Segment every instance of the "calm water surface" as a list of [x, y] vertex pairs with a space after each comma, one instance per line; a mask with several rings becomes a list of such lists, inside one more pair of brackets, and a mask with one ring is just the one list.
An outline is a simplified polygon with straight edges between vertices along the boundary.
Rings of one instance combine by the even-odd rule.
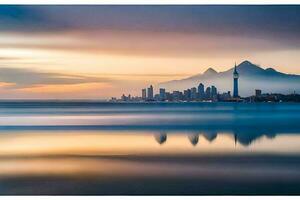
[[300, 104], [274, 104], [216, 103], [112, 103], [90, 102], [38, 102], [0, 102], [0, 194], [147, 194], [151, 195], [162, 194], [300, 194]]

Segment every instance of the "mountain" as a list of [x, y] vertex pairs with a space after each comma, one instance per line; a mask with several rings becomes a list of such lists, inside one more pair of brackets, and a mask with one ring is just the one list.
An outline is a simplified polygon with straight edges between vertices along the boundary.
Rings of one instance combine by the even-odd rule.
[[[287, 74], [279, 72], [272, 68], [268, 68], [264, 69], [259, 66], [252, 63], [248, 61], [245, 61], [237, 65], [237, 70], [239, 74], [239, 94], [242, 96], [249, 96], [254, 94], [255, 89], [261, 89], [263, 93], [280, 93], [287, 94], [295, 92], [300, 93], [300, 75]], [[203, 83], [205, 87], [213, 85], [217, 87], [219, 92], [223, 92], [232, 91], [233, 81], [232, 75], [234, 67], [226, 71], [218, 72], [212, 68], [207, 69], [203, 74], [198, 74], [184, 79], [165, 82], [158, 85], [158, 87], [163, 87], [170, 91], [179, 90], [181, 91], [185, 89], [193, 87], [197, 87], [199, 83]]]

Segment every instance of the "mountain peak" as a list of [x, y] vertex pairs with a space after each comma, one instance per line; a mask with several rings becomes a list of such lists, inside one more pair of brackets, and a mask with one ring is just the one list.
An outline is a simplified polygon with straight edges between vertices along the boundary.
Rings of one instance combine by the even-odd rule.
[[269, 68], [265, 69], [265, 71], [270, 72], [278, 72], [273, 68]]
[[237, 66], [238, 71], [240, 74], [240, 72], [244, 73], [257, 74], [263, 73], [265, 70], [257, 65], [252, 63], [251, 62], [246, 60], [247, 61], [244, 61]]
[[240, 66], [241, 65], [249, 65], [247, 66], [255, 65], [250, 62], [251, 61], [246, 60], [242, 62], [238, 65]]
[[[272, 68], [263, 68], [246, 60], [237, 65], [237, 71], [239, 74], [239, 79], [241, 82], [239, 89], [241, 96], [246, 96], [253, 95], [255, 89], [259, 88], [266, 93], [281, 93], [286, 94], [290, 93], [295, 90], [296, 92], [300, 92], [300, 87], [299, 83], [300, 79], [300, 75], [294, 75], [283, 73]], [[234, 67], [231, 64], [232, 68], [225, 71], [216, 72], [213, 68], [209, 68], [203, 73], [188, 77], [180, 80], [172, 81], [165, 82], [160, 84], [160, 87], [163, 87], [170, 91], [174, 91], [177, 90], [182, 91], [188, 88], [197, 87], [199, 83], [203, 83], [205, 87], [212, 85], [216, 86], [221, 93], [232, 90], [232, 83]]]
[[219, 73], [217, 71], [212, 68], [208, 68], [203, 74], [204, 75], [213, 75]]

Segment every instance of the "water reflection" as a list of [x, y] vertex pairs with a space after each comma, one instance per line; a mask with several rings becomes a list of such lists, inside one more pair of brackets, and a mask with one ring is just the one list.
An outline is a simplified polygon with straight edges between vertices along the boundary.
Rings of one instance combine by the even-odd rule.
[[[271, 139], [271, 140], [276, 138], [276, 134], [274, 133], [267, 134], [259, 133], [248, 132], [248, 133], [243, 132], [241, 133], [235, 132], [228, 134], [231, 135], [234, 140], [235, 145], [238, 143], [245, 147], [249, 146], [255, 141], [265, 136], [266, 138]], [[217, 139], [218, 134], [217, 132], [209, 131], [211, 132], [207, 132], [191, 133], [187, 133], [187, 135], [188, 139], [193, 146], [197, 145], [199, 141], [199, 136], [203, 135], [203, 137], [207, 142], [211, 143]], [[163, 144], [167, 142], [167, 132], [159, 132], [161, 133], [156, 133], [155, 132], [154, 137], [158, 144]]]
[[160, 145], [166, 142], [167, 138], [167, 134], [164, 132], [160, 132], [162, 133], [156, 134], [154, 135], [155, 139]]
[[41, 130], [26, 132], [19, 131], [9, 132], [1, 132], [0, 137], [0, 194], [217, 194], [270, 194], [298, 193], [300, 182], [300, 133], [294, 133], [257, 133], [253, 131], [244, 132], [240, 131], [224, 132], [218, 132], [209, 130], [177, 132], [164, 130], [156, 131], [152, 130], [146, 131], [104, 131], [64, 131], [60, 130], [52, 131]]
[[217, 138], [217, 133], [215, 132], [207, 132], [203, 133], [204, 138], [208, 139], [207, 140], [207, 141], [212, 142]]
[[193, 146], [196, 146], [198, 144], [199, 140], [199, 135], [197, 134], [190, 134], [189, 133], [188, 138]]
[[254, 141], [258, 140], [262, 137], [264, 136], [269, 139], [275, 139], [276, 135], [275, 133], [258, 133], [253, 131], [251, 132], [235, 132], [233, 133], [235, 141], [236, 144], [237, 142], [244, 146], [248, 146], [252, 144]]
[[148, 130], [150, 131], [117, 131], [119, 130], [109, 131], [66, 131], [62, 130], [50, 131], [41, 130], [39, 131], [20, 131], [2, 132], [0, 135], [0, 156], [22, 156], [67, 155], [79, 155], [83, 156], [88, 155], [131, 155], [135, 154], [144, 155], [197, 155], [210, 154], [214, 153], [221, 154], [244, 153], [300, 153], [300, 134], [296, 133], [265, 133], [261, 132], [257, 133], [253, 131], [245, 132], [231, 132], [199, 131], [198, 132], [184, 131], [177, 132], [164, 130], [158, 131]]

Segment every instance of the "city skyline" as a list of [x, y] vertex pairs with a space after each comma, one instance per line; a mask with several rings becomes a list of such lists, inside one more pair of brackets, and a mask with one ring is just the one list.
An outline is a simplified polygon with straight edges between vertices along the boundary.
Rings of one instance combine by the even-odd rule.
[[[172, 91], [168, 91], [164, 88], [159, 88], [159, 93], [155, 95], [153, 85], [147, 88], [143, 88], [142, 91], [141, 96], [131, 96], [131, 94], [125, 95], [123, 93], [120, 99], [122, 101], [214, 101], [225, 100], [229, 101], [230, 100], [239, 101], [238, 88], [238, 74], [237, 69], [235, 64], [233, 75], [233, 93], [232, 97], [230, 91], [224, 92], [221, 94], [214, 85], [209, 86], [205, 87], [203, 83], [199, 83], [198, 87], [186, 88], [183, 92], [178, 90]], [[111, 101], [116, 101], [119, 99], [112, 97]], [[261, 90], [259, 90], [260, 94], [261, 96]], [[257, 95], [258, 88], [256, 92]]]
[[0, 37], [0, 93], [2, 99], [26, 99], [30, 98], [45, 99], [105, 99], [125, 93], [140, 94], [140, 87], [188, 77], [195, 74], [203, 73], [207, 68], [212, 67], [218, 71], [225, 71], [235, 61], [251, 60], [255, 63], [272, 68], [285, 73], [300, 74], [299, 59], [300, 44], [298, 37], [299, 33], [300, 11], [300, 6], [7, 6], [1, 5], [0, 10]]
[[[125, 102], [131, 101], [132, 102], [142, 102], [140, 101], [149, 102], [153, 101], [160, 102], [178, 102], [203, 101], [218, 102], [218, 101], [229, 102], [284, 102], [282, 101], [299, 102], [300, 100], [300, 96], [295, 91], [291, 94], [286, 95], [279, 93], [274, 92], [270, 93], [262, 93], [261, 87], [255, 88], [253, 95], [241, 97], [239, 94], [239, 87], [238, 80], [240, 76], [237, 67], [236, 62], [232, 71], [232, 89], [226, 92], [222, 91], [220, 92], [215, 85], [209, 85], [206, 87], [201, 81], [197, 87], [186, 88], [182, 91], [177, 89], [172, 91], [167, 91], [166, 88], [159, 88], [159, 93], [155, 93], [154, 90], [153, 85], [147, 88], [143, 88], [141, 91], [141, 96], [133, 96], [130, 94], [127, 96], [123, 93], [120, 99], [112, 97], [110, 101], [112, 102], [116, 102], [120, 101]], [[248, 67], [252, 65], [249, 61], [245, 61], [239, 65], [244, 64], [248, 66], [247, 70], [253, 71], [254, 70]], [[217, 73], [211, 69], [210, 75]], [[272, 69], [272, 76], [274, 76], [273, 71]], [[266, 71], [269, 73], [270, 69]]]

